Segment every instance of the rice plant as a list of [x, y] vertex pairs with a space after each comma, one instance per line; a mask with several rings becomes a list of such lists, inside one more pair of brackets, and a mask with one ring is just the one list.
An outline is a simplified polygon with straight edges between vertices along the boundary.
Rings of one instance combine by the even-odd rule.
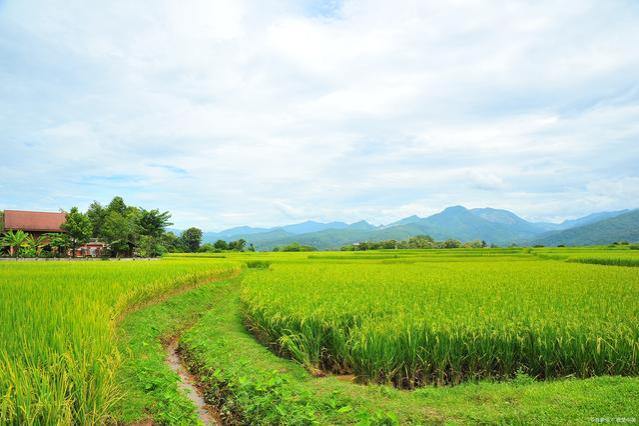
[[114, 331], [118, 318], [126, 311], [162, 293], [236, 271], [239, 267], [231, 263], [215, 263], [204, 260], [171, 260], [154, 262], [33, 262], [0, 263], [0, 424], [95, 424], [107, 422], [112, 416], [111, 407], [123, 392], [114, 381], [114, 374], [121, 358], [116, 348]]
[[512, 378], [519, 370], [539, 379], [569, 376], [622, 375], [639, 375], [639, 270], [635, 268], [605, 268], [601, 266], [538, 260], [534, 261], [518, 260], [494, 261], [488, 256], [484, 261], [452, 262], [445, 257], [439, 262], [393, 263], [371, 262], [347, 263], [318, 263], [310, 259], [306, 264], [273, 264], [268, 272], [254, 271], [243, 282], [242, 299], [246, 324], [281, 352], [296, 359], [313, 372], [352, 373], [362, 382], [390, 383], [403, 388], [412, 388], [426, 384], [455, 384], [467, 380]]

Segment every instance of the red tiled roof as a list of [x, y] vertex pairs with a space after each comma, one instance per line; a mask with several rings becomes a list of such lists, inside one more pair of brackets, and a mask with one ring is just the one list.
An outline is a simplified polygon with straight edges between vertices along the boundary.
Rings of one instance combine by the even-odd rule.
[[43, 232], [63, 232], [61, 226], [66, 220], [66, 213], [37, 212], [29, 211], [4, 210], [4, 228], [8, 230], [38, 231]]

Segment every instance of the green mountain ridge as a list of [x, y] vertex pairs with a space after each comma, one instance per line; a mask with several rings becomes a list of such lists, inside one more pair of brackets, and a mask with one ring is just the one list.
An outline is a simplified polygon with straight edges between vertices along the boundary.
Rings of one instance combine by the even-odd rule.
[[604, 245], [619, 241], [639, 242], [639, 208], [620, 215], [584, 225], [553, 233], [531, 241], [531, 245], [536, 244], [540, 245], [553, 246], [562, 244], [569, 246], [592, 245]]
[[[439, 213], [423, 218], [414, 215], [385, 226], [374, 226], [365, 221], [356, 222], [349, 225], [342, 222], [321, 223], [312, 221], [272, 228], [263, 228], [258, 232], [254, 232], [260, 228], [241, 227], [232, 231], [244, 229], [250, 231], [245, 233], [232, 232], [232, 239], [242, 238], [255, 245], [258, 250], [268, 250], [296, 242], [305, 245], [310, 245], [322, 250], [329, 249], [338, 249], [342, 246], [363, 241], [404, 240], [417, 235], [429, 235], [437, 240], [456, 239], [463, 241], [480, 240], [500, 245], [521, 244], [537, 244], [552, 245], [552, 238], [573, 224], [590, 224], [598, 219], [609, 220], [628, 211], [595, 213], [581, 218], [565, 221], [560, 224], [538, 223], [530, 222], [507, 210], [490, 208], [478, 208], [468, 209], [462, 206], [451, 206]], [[219, 233], [205, 233], [204, 241], [208, 242], [228, 232], [223, 231]], [[538, 242], [548, 238], [548, 243]], [[620, 234], [628, 234], [620, 230]], [[313, 232], [303, 232], [308, 229]]]

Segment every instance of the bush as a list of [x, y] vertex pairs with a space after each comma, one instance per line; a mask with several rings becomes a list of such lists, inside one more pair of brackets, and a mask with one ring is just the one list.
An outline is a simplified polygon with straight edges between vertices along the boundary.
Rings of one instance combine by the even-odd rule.
[[247, 261], [246, 264], [248, 268], [263, 269], [268, 269], [271, 263], [269, 261], [257, 260], [253, 260], [251, 261]]

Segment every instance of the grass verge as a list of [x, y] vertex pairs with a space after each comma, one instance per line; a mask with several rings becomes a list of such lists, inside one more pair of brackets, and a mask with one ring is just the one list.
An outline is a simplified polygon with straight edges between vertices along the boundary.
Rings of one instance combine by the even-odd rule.
[[[192, 403], [177, 386], [179, 378], [166, 364], [165, 344], [192, 324], [205, 312], [216, 304], [215, 298], [220, 288], [227, 287], [232, 280], [213, 282], [209, 281], [162, 298], [155, 304], [148, 304], [124, 317], [118, 326], [118, 346], [124, 360], [116, 378], [124, 396], [118, 403], [114, 409], [117, 421], [126, 424], [151, 421], [160, 424], [197, 424], [198, 420]], [[228, 279], [228, 275], [221, 275], [219, 279]]]
[[453, 387], [427, 387], [411, 392], [384, 386], [367, 386], [354, 384], [335, 376], [319, 378], [313, 377], [297, 363], [280, 358], [258, 343], [244, 328], [240, 314], [239, 285], [227, 285], [214, 288], [216, 303], [181, 338], [181, 349], [193, 371], [197, 373], [207, 390], [208, 402], [218, 407], [227, 424], [346, 424], [373, 425], [450, 423], [455, 424], [498, 423], [521, 424], [583, 424], [598, 419], [639, 419], [639, 379], [626, 377], [601, 377], [583, 380], [567, 379], [548, 382], [537, 382], [525, 375], [519, 375], [514, 381], [503, 383], [482, 382], [464, 384]]

